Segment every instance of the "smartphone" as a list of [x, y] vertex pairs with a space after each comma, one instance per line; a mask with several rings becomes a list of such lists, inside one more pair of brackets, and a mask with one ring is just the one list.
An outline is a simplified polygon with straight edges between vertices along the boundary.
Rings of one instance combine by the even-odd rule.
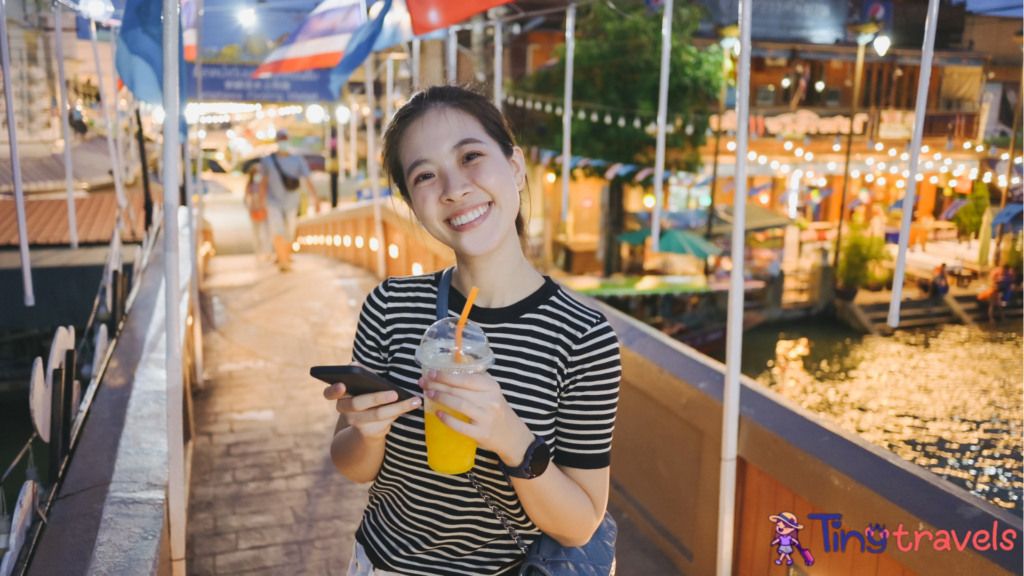
[[347, 365], [345, 366], [315, 366], [310, 369], [311, 376], [329, 384], [343, 383], [346, 387], [347, 393], [354, 396], [377, 392], [392, 391], [396, 392], [398, 396], [398, 402], [412, 398], [413, 394], [370, 371], [360, 366]]

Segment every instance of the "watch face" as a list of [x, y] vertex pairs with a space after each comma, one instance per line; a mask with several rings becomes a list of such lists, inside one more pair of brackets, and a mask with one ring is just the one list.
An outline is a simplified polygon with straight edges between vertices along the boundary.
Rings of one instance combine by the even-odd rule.
[[539, 476], [543, 474], [548, 466], [550, 461], [550, 447], [545, 443], [539, 445], [533, 452], [529, 463], [530, 471], [534, 476]]

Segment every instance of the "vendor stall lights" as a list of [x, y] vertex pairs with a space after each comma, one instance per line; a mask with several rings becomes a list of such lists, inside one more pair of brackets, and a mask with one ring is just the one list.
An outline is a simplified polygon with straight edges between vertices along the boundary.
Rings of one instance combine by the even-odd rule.
[[938, 161], [942, 159], [942, 154], [940, 153], [935, 153], [933, 157], [934, 161]]
[[553, 107], [551, 103], [547, 103], [544, 107], [544, 112], [549, 113], [551, 113], [553, 109]]
[[877, 179], [877, 183], [880, 185], [884, 185], [886, 184], [886, 180], [884, 177], [880, 177]]
[[829, 162], [827, 165], [828, 169], [830, 170], [834, 170], [836, 169], [836, 165], [835, 162]]
[[874, 181], [874, 177], [873, 175], [869, 173], [870, 174], [866, 174], [864, 178], [866, 182], [870, 182], [869, 183]]
[[763, 156], [759, 156], [758, 159], [757, 158], [759, 164], [763, 165], [767, 163], [767, 157]]
[[898, 151], [894, 148], [890, 148], [888, 152], [888, 154], [890, 157], [894, 157], [897, 155]]
[[809, 161], [813, 160], [814, 156], [813, 153], [809, 152], [808, 152], [804, 155], [804, 159], [807, 161]]
[[949, 182], [949, 186], [952, 188], [956, 188], [958, 186], [958, 182], [955, 180], [950, 180]]
[[929, 152], [929, 148], [927, 145], [923, 145], [920, 152], [925, 153]]
[[940, 167], [940, 171], [941, 173], [945, 173], [949, 172], [949, 168], [946, 166], [944, 165]]
[[903, 170], [901, 174], [904, 178], [909, 178], [909, 170]]
[[553, 183], [556, 181], [556, 177], [555, 173], [549, 171], [546, 175], [546, 179], [548, 183]]
[[975, 151], [979, 153], [981, 153], [985, 151], [984, 145], [980, 145], [980, 144], [976, 147]]
[[904, 188], [905, 186], [905, 181], [903, 180], [899, 180], [896, 182], [896, 186], [899, 188]]
[[938, 182], [938, 177], [936, 176], [932, 176], [929, 180], [930, 183], [933, 184], [937, 184]]
[[820, 179], [819, 177], [818, 184], [819, 186], [823, 187], [827, 185], [827, 179], [823, 177], [821, 177]]
[[792, 142], [787, 140], [784, 144], [784, 149], [788, 151], [792, 150], [794, 146]]
[[925, 166], [927, 169], [931, 169], [933, 166], [934, 165], [932, 161], [927, 161], [926, 163], [925, 161]]
[[781, 164], [777, 161], [772, 161], [770, 164], [771, 168], [774, 169], [778, 169], [780, 165]]
[[556, 106], [555, 110], [555, 114], [559, 116], [560, 116], [563, 114], [563, 110], [561, 106]]
[[804, 152], [802, 148], [797, 148], [794, 152], [795, 155], [799, 157], [802, 157], [804, 154]]
[[731, 141], [726, 144], [727, 149], [730, 151], [734, 151], [736, 148], [736, 143], [732, 141]]
[[780, 168], [781, 172], [784, 174], [788, 173], [790, 171], [790, 167], [787, 165], [782, 165]]
[[654, 207], [656, 200], [654, 194], [646, 194], [643, 198], [643, 203], [645, 207], [650, 209]]
[[857, 170], [852, 170], [850, 174], [851, 177], [853, 178], [857, 178], [860, 176], [860, 172]]
[[868, 157], [865, 162], [869, 166], [873, 165], [875, 162], [873, 158], [872, 157]]
[[590, 121], [595, 123], [599, 121], [599, 116], [597, 112], [596, 111], [591, 113], [590, 117]]
[[636, 117], [633, 122], [633, 126], [635, 129], [639, 129], [642, 127], [642, 123], [639, 117]]
[[897, 174], [899, 171], [898, 167], [896, 166], [891, 166], [889, 170], [891, 174]]
[[1020, 157], [1016, 157], [1014, 161], [1015, 164], [1021, 164], [1024, 159], [1024, 158]]
[[621, 128], [626, 126], [626, 121], [625, 117], [621, 116], [620, 116], [617, 122], [617, 126]]
[[750, 151], [747, 156], [749, 161], [753, 161], [757, 159], [757, 153], [753, 151]]
[[836, 136], [832, 149], [837, 152], [841, 150], [841, 141], [839, 136]]
[[909, 160], [909, 154], [906, 152], [905, 152], [900, 155], [900, 159], [903, 161], [905, 161]]
[[967, 142], [964, 142], [963, 146], [965, 150], [970, 150], [971, 146], [972, 148], [972, 143], [969, 141], [965, 141]]
[[606, 114], [604, 118], [604, 123], [609, 126], [612, 122], [612, 117], [610, 114]]
[[781, 85], [785, 90], [785, 88], [789, 88], [791, 85], [791, 81], [789, 77], [784, 77], [781, 81]]
[[922, 181], [923, 181], [924, 176], [920, 173], [919, 173], [915, 175], [915, 180], [919, 182]]
[[886, 166], [887, 165], [883, 162], [879, 162], [877, 165], [877, 169], [880, 170], [884, 170]]
[[877, 151], [881, 151], [884, 149], [884, 145], [880, 142], [875, 144], [874, 149]]

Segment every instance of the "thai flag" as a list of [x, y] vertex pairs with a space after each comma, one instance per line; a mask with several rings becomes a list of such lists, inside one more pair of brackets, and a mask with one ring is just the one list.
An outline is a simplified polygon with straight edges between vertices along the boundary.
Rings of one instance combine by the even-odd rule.
[[314, 9], [307, 18], [254, 72], [253, 78], [265, 78], [277, 74], [296, 72], [319, 68], [333, 68], [339, 63], [344, 55], [344, 50], [352, 36], [359, 28], [363, 21], [358, 0], [325, 0]]
[[511, 2], [511, 0], [408, 0], [408, 7], [411, 18], [413, 32], [419, 36], [462, 21], [474, 15], [504, 4]]

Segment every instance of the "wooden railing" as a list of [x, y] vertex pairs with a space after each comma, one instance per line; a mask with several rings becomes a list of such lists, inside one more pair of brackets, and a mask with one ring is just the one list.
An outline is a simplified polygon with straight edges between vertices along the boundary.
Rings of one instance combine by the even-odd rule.
[[[1021, 574], [1020, 549], [977, 552], [972, 549], [934, 551], [926, 538], [917, 551], [899, 549], [914, 540], [913, 530], [991, 531], [995, 521], [1001, 531], [1016, 530], [1015, 546], [1021, 546], [1022, 520], [853, 434], [744, 377], [741, 401], [734, 574], [741, 576], [781, 573], [830, 576], [984, 574]], [[604, 313], [620, 339], [623, 369], [612, 457], [610, 499], [683, 573], [692, 576], [715, 575], [724, 366], [652, 328], [601, 303], [578, 295], [574, 296]], [[374, 229], [372, 204], [367, 201], [299, 222], [300, 252], [320, 253], [375, 272], [377, 254], [368, 245]], [[385, 242], [378, 250], [396, 246], [396, 255], [387, 254], [388, 276], [434, 271], [452, 263], [452, 253], [419, 228], [405, 207], [387, 200], [383, 212]], [[840, 530], [863, 532], [869, 524], [882, 524], [893, 534], [901, 524], [911, 533], [899, 542], [891, 535], [883, 552], [870, 547], [862, 553], [857, 538], [848, 539], [848, 550], [825, 552], [821, 522], [807, 516], [816, 513], [842, 514]], [[793, 512], [804, 526], [799, 539], [816, 556], [814, 566], [806, 566], [795, 552], [793, 569], [775, 566], [774, 527], [768, 516]]]
[[325, 255], [366, 269], [379, 274], [377, 267], [377, 250], [385, 250], [386, 276], [401, 276], [428, 273], [454, 264], [454, 254], [420, 227], [412, 213], [399, 199], [385, 198], [382, 202], [383, 243], [376, 237], [372, 201], [357, 202], [325, 214], [301, 219], [297, 227], [296, 246], [299, 252]]

